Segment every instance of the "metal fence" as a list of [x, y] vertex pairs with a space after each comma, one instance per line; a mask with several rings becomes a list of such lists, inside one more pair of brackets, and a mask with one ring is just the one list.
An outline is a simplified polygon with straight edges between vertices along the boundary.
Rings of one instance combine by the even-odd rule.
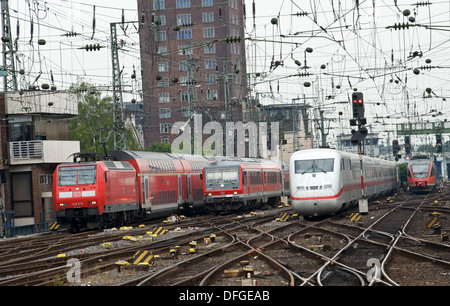
[[55, 222], [55, 218], [54, 213], [44, 213], [42, 217], [43, 222], [27, 225], [19, 226], [15, 226], [14, 215], [14, 211], [5, 211], [0, 213], [0, 237], [4, 238], [8, 238], [16, 236], [26, 235], [50, 231], [51, 224]]
[[43, 142], [40, 140], [36, 140], [32, 141], [23, 141], [11, 142], [11, 158], [14, 159], [21, 159], [42, 158], [43, 156]]

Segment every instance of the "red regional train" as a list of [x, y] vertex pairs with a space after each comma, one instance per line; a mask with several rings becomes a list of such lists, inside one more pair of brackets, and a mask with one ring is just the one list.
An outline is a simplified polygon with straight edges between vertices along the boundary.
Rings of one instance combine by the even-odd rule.
[[[289, 176], [287, 171], [282, 170], [282, 164], [278, 161], [255, 159], [238, 159], [231, 161], [221, 161], [208, 164], [203, 168], [205, 204], [207, 210], [216, 212], [235, 211], [240, 209], [257, 207], [262, 203], [275, 204], [280, 201], [280, 197], [289, 194]], [[287, 169], [286, 165], [283, 169]]]
[[431, 159], [426, 156], [413, 156], [409, 162], [407, 168], [407, 182], [409, 190], [415, 193], [428, 192], [432, 191], [436, 185], [436, 168], [434, 163]]
[[110, 153], [111, 161], [85, 162], [59, 165], [56, 169], [53, 176], [53, 188], [54, 208], [57, 219], [62, 228], [70, 229], [74, 231], [120, 225], [150, 217], [164, 216], [181, 211], [203, 209], [204, 201], [201, 174], [203, 167], [210, 162], [220, 160], [221, 157], [212, 157], [150, 152], [120, 151]]

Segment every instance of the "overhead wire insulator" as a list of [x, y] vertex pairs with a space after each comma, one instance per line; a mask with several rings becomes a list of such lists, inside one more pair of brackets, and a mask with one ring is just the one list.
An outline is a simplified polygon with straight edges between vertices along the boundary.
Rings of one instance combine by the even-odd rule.
[[70, 37], [75, 37], [81, 34], [78, 33], [73, 31], [70, 32], [68, 32], [66, 33], [61, 35], [61, 36]]
[[409, 29], [410, 25], [411, 27], [416, 26], [407, 22], [405, 23], [394, 23], [394, 25], [392, 26], [387, 26], [386, 29], [391, 29], [393, 28], [395, 30]]
[[232, 37], [226, 37], [225, 39], [226, 43], [239, 43], [241, 41], [241, 37], [239, 36], [236, 36]]
[[416, 7], [423, 6], [427, 6], [433, 4], [428, 1], [424, 2], [426, 1], [421, 1], [419, 2], [418, 2], [414, 4]]
[[290, 14], [293, 16], [301, 17], [308, 16], [308, 13], [306, 12], [298, 12], [294, 14]]
[[78, 48], [80, 49], [84, 49], [89, 52], [90, 51], [98, 51], [102, 48], [105, 48], [99, 44], [87, 44], [83, 47]]
[[418, 67], [418, 69], [423, 70], [430, 70], [434, 68], [438, 68], [437, 66], [425, 65], [426, 66], [422, 66]]
[[303, 73], [298, 73], [297, 76], [302, 77], [306, 77], [311, 76], [311, 73], [307, 72], [301, 72]]

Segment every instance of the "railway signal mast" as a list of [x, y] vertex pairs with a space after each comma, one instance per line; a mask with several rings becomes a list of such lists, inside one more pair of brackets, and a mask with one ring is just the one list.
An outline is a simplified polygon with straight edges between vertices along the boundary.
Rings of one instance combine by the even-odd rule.
[[367, 129], [365, 126], [367, 122], [366, 118], [364, 116], [364, 102], [363, 93], [359, 92], [354, 92], [352, 95], [352, 101], [353, 119], [350, 120], [350, 126], [358, 126], [358, 130], [352, 129], [352, 133], [351, 142], [359, 145], [359, 153], [364, 154], [364, 146], [361, 152], [361, 143], [367, 135]]
[[366, 127], [367, 121], [364, 115], [364, 98], [362, 92], [354, 92], [352, 95], [352, 103], [353, 119], [350, 120], [350, 126], [358, 126], [358, 130], [352, 129], [352, 135], [351, 140], [352, 144], [358, 144], [358, 151], [360, 159], [361, 183], [361, 192], [362, 196], [359, 202], [359, 209], [360, 213], [368, 213], [368, 201], [365, 195], [364, 189], [363, 170], [363, 161], [362, 156], [364, 153], [364, 142], [363, 142], [367, 135], [368, 131]]
[[393, 140], [393, 156], [395, 157], [395, 161], [398, 161], [399, 158], [401, 158], [401, 154], [397, 154], [399, 153], [401, 149], [399, 145], [398, 140]]

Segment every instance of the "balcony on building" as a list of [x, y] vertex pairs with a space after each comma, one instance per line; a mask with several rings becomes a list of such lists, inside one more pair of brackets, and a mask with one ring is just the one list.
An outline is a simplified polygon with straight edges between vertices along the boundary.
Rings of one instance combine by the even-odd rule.
[[80, 141], [35, 140], [34, 140], [30, 141], [15, 141], [9, 143], [10, 165], [31, 164], [56, 163], [72, 162], [73, 160], [72, 154], [80, 152]]
[[8, 144], [9, 158], [10, 165], [41, 164], [71, 162], [73, 153], [80, 152], [80, 145], [79, 141], [70, 141], [69, 128], [68, 120], [78, 114], [78, 107], [76, 94], [65, 92], [41, 91], [20, 91], [22, 92], [5, 93], [5, 112], [7, 116], [9, 128], [9, 140]]

